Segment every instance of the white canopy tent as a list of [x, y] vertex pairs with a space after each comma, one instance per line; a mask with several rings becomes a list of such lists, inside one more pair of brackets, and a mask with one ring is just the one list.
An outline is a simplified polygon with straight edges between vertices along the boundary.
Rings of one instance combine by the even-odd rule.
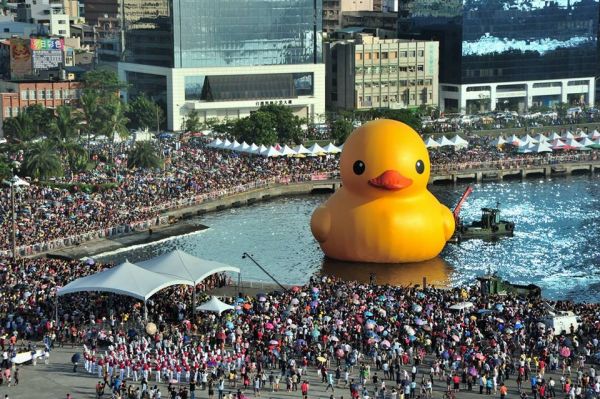
[[563, 139], [574, 139], [575, 137], [570, 131], [566, 131], [562, 136]]
[[584, 132], [585, 131], [581, 131], [577, 133], [576, 138], [579, 139], [587, 138], [588, 136], [589, 135]]
[[531, 152], [536, 153], [552, 152], [552, 150], [548, 142], [539, 142], [538, 144], [532, 145], [531, 150]]
[[551, 147], [554, 151], [554, 149], [561, 149], [565, 147], [567, 145], [560, 139], [556, 139], [551, 143]]
[[513, 134], [513, 135], [508, 138], [507, 141], [509, 143], [515, 146], [519, 146], [521, 145], [521, 141], [517, 136]]
[[211, 142], [208, 146], [211, 147], [216, 148], [220, 148], [223, 142], [220, 138], [217, 138]]
[[324, 155], [326, 152], [319, 144], [315, 143], [310, 147], [307, 149], [311, 152], [309, 153], [311, 156], [315, 156]]
[[195, 308], [197, 311], [201, 311], [217, 313], [219, 315], [226, 311], [233, 310], [236, 308], [231, 305], [225, 303], [220, 300], [216, 297], [212, 295], [211, 299]]
[[267, 157], [275, 157], [280, 156], [282, 155], [280, 151], [277, 150], [274, 146], [270, 146], [266, 151], [262, 152], [261, 153], [262, 156]]
[[596, 138], [600, 138], [600, 133], [599, 131], [595, 129], [590, 135], [590, 138], [593, 140], [598, 139]]
[[302, 155], [301, 154], [307, 155], [305, 154], [310, 154], [310, 151], [305, 147], [301, 144], [297, 146], [292, 149], [296, 152], [296, 154]]
[[239, 149], [240, 152], [248, 152], [248, 151], [250, 147], [250, 145], [249, 145], [244, 141], [241, 145]]
[[535, 136], [535, 140], [540, 143], [549, 141], [548, 137], [541, 133], [540, 133]]
[[456, 135], [451, 139], [450, 140], [456, 148], [466, 148], [468, 145], [468, 141], [457, 135]]
[[287, 145], [283, 145], [285, 146], [281, 149], [280, 154], [282, 156], [292, 156], [297, 155], [297, 153]]
[[517, 152], [520, 153], [532, 153], [535, 146], [533, 143], [528, 142], [524, 142], [518, 147]]
[[561, 137], [558, 133], [554, 132], [550, 135], [549, 140], [552, 141], [556, 140], [561, 139]]
[[235, 151], [240, 151], [241, 149], [241, 144], [236, 140], [235, 139], [227, 149]]
[[217, 148], [225, 149], [229, 149], [232, 143], [227, 139], [224, 140]]
[[441, 145], [430, 136], [425, 140], [425, 144], [426, 148], [437, 148]]
[[501, 136], [499, 136], [490, 143], [492, 147], [493, 146], [498, 147], [503, 145], [507, 143], [507, 141]]
[[566, 140], [566, 149], [576, 149], [578, 150], [589, 149], [585, 147], [573, 138], [571, 138]]
[[595, 142], [587, 137], [584, 138], [584, 139], [579, 142], [582, 146], [587, 147], [594, 145], [595, 145]]
[[539, 141], [535, 139], [531, 136], [528, 134], [520, 138], [521, 143], [528, 143], [537, 144]]
[[332, 143], [329, 143], [329, 144], [322, 148], [324, 149], [326, 153], [330, 154], [334, 154], [342, 152], [341, 151], [339, 148]]
[[444, 136], [442, 136], [438, 141], [438, 145], [439, 143], [440, 147], [449, 146], [454, 146], [454, 143]]

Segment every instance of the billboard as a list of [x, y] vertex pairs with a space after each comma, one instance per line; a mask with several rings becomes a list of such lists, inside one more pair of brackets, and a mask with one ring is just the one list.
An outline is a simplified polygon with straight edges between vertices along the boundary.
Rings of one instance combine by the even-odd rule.
[[54, 69], [59, 68], [63, 61], [63, 52], [55, 50], [38, 50], [33, 52], [33, 69], [38, 70], [43, 70]]
[[32, 55], [29, 46], [29, 40], [18, 38], [10, 38], [10, 71], [11, 79], [20, 79], [32, 73]]
[[41, 51], [45, 50], [50, 51], [63, 51], [64, 47], [64, 38], [31, 38], [30, 41], [30, 49], [34, 51]]
[[598, 0], [464, 0], [462, 43], [463, 82], [476, 81], [536, 80], [596, 76], [596, 65], [599, 5]]

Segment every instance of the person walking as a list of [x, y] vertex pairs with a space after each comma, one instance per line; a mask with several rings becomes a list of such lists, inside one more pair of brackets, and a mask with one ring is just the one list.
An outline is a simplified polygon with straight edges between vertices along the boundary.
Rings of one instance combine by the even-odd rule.
[[301, 389], [302, 397], [304, 399], [308, 399], [309, 385], [308, 381], [306, 380], [305, 379], [301, 385]]

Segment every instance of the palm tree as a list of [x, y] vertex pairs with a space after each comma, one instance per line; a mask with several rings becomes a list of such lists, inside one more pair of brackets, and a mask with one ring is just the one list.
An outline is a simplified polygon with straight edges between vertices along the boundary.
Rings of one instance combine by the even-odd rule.
[[112, 163], [115, 140], [115, 135], [119, 135], [120, 138], [124, 139], [129, 136], [129, 131], [127, 128], [127, 124], [129, 121], [125, 114], [126, 110], [126, 105], [120, 99], [116, 98], [114, 100], [107, 104], [104, 110], [107, 114], [104, 123], [104, 129], [106, 136], [111, 140], [111, 161]]
[[3, 131], [8, 141], [15, 143], [28, 141], [33, 139], [35, 131], [31, 117], [26, 112], [22, 111], [17, 116], [6, 119], [3, 124]]
[[32, 144], [25, 153], [25, 161], [22, 166], [23, 171], [25, 174], [34, 178], [45, 179], [49, 177], [58, 176], [62, 175], [63, 169], [62, 164], [57, 149], [51, 140], [46, 139]]
[[96, 123], [98, 112], [99, 101], [99, 97], [97, 93], [89, 90], [85, 90], [81, 97], [80, 102], [82, 107], [83, 113], [83, 118], [85, 125], [85, 130], [87, 134], [87, 146], [88, 157], [89, 159], [89, 153], [90, 135], [96, 133], [96, 129], [97, 125]]
[[80, 128], [80, 124], [83, 119], [80, 113], [76, 111], [70, 106], [62, 105], [57, 108], [56, 117], [50, 124], [50, 130], [52, 139], [61, 147], [69, 143], [74, 141], [78, 134]]
[[149, 142], [140, 142], [136, 144], [134, 149], [129, 152], [128, 157], [128, 168], [144, 168], [148, 169], [153, 168], [160, 168], [162, 165], [162, 161], [157, 153], [157, 149]]

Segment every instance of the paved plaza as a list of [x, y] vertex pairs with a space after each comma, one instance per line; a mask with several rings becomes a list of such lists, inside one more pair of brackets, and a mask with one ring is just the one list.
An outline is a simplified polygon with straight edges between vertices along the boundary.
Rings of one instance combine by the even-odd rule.
[[[86, 373], [82, 365], [78, 366], [78, 373], [73, 373], [70, 361], [72, 355], [77, 352], [81, 354], [81, 348], [57, 348], [51, 352], [50, 363], [46, 365], [42, 360], [36, 366], [30, 365], [19, 366], [20, 380], [19, 385], [8, 387], [4, 384], [0, 386], [0, 399], [7, 393], [10, 399], [64, 399], [69, 392], [73, 399], [88, 398], [96, 398], [95, 385], [98, 381], [96, 375]], [[332, 390], [325, 391], [326, 383], [322, 383], [314, 367], [311, 367], [306, 376], [310, 384], [309, 399], [330, 399]], [[302, 398], [300, 391], [290, 392], [285, 392], [285, 384], [282, 380], [283, 391], [272, 392], [268, 389], [261, 392], [260, 399], [271, 399]], [[434, 385], [433, 398], [442, 398], [446, 387], [445, 381], [440, 381], [436, 379]], [[515, 376], [511, 376], [507, 383], [509, 389], [507, 399], [519, 397], [516, 386]], [[456, 394], [456, 399], [465, 398], [490, 397], [478, 394], [478, 386], [474, 386], [474, 392], [461, 391]], [[341, 386], [334, 391], [334, 399], [350, 398], [349, 389]], [[557, 397], [564, 397], [564, 394], [559, 394], [560, 388], [560, 374], [552, 373], [546, 373], [546, 378], [552, 377], [556, 380]], [[417, 380], [419, 383], [424, 372], [428, 376], [430, 363], [426, 362], [419, 370]], [[196, 398], [208, 398], [208, 391], [196, 390]], [[169, 398], [165, 384], [160, 384], [162, 394], [162, 398]], [[374, 387], [372, 383], [367, 383], [371, 399], [375, 399], [373, 395]], [[249, 388], [244, 394], [251, 398], [258, 398]], [[355, 367], [351, 377], [358, 381], [358, 368]], [[391, 381], [386, 381], [388, 392], [396, 385]], [[523, 387], [530, 394], [530, 382], [523, 382]], [[110, 391], [106, 388], [104, 398], [110, 398]], [[237, 391], [233, 389], [228, 389], [226, 384], [225, 394]], [[371, 377], [376, 372], [375, 368], [371, 367]], [[155, 380], [151, 379], [149, 386], [155, 385]], [[499, 398], [499, 392], [490, 396]], [[378, 376], [382, 376], [383, 372], [379, 371]], [[133, 385], [140, 386], [139, 382]], [[215, 399], [219, 397], [216, 392]], [[574, 371], [573, 377], [577, 376]], [[132, 381], [127, 379], [128, 384]]]

